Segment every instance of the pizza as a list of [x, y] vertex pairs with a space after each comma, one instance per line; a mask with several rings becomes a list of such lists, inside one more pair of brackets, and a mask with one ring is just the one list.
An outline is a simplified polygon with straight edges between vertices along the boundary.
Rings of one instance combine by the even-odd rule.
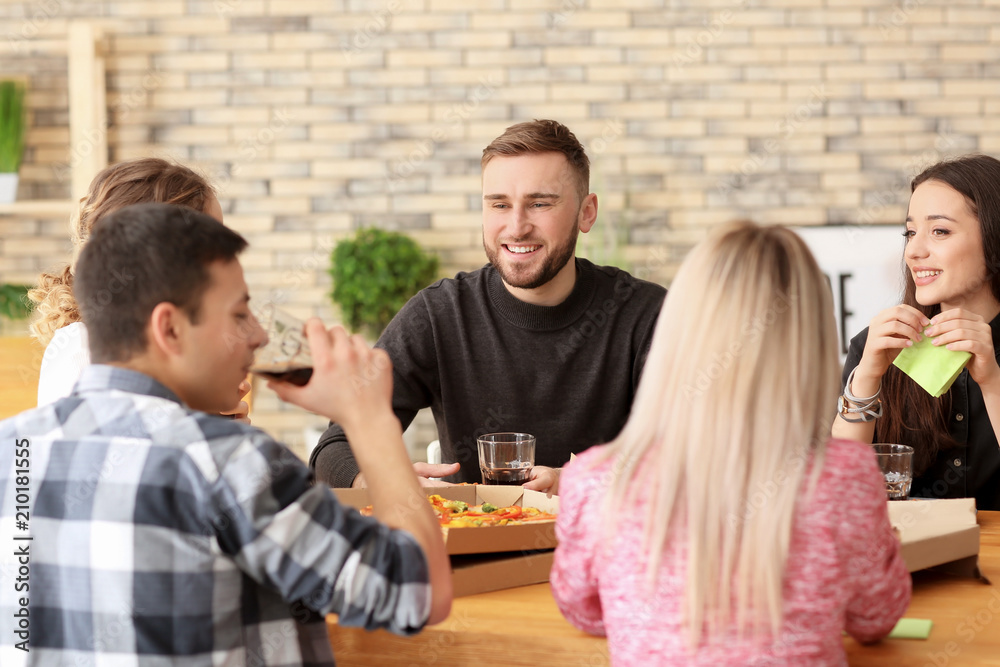
[[[557, 516], [532, 507], [509, 506], [505, 507], [498, 507], [489, 503], [471, 506], [462, 501], [446, 499], [436, 494], [431, 494], [428, 499], [443, 528], [476, 527], [514, 525], [555, 520]], [[361, 510], [362, 515], [371, 516], [374, 508], [370, 505]]]

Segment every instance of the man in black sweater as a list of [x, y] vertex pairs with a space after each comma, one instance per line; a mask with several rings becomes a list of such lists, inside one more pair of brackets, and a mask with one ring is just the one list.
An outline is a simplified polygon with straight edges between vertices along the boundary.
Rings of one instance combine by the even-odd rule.
[[[536, 435], [536, 463], [526, 488], [556, 492], [559, 468], [575, 453], [615, 438], [626, 421], [665, 292], [661, 286], [638, 279], [614, 267], [600, 267], [574, 256], [578, 232], [587, 233], [597, 220], [597, 196], [589, 191], [589, 161], [581, 144], [565, 125], [547, 119], [512, 125], [483, 151], [483, 242], [489, 264], [478, 270], [440, 281], [421, 291], [401, 309], [375, 345], [387, 351], [393, 363], [393, 409], [405, 429], [421, 407], [432, 407], [439, 434], [444, 464], [413, 464], [421, 478], [444, 477], [456, 482], [480, 482], [476, 438], [484, 433], [517, 431]], [[332, 422], [309, 459], [319, 480], [336, 487], [365, 486], [342, 429]]]

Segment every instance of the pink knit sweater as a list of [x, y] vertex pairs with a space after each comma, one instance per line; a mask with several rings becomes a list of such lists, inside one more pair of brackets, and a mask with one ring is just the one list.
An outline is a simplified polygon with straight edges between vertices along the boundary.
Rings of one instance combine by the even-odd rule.
[[560, 512], [557, 524], [559, 543], [551, 576], [552, 590], [560, 610], [572, 624], [591, 634], [606, 634], [612, 664], [626, 666], [691, 665], [847, 665], [841, 635], [843, 629], [862, 643], [885, 637], [910, 603], [911, 582], [888, 520], [883, 481], [870, 447], [854, 441], [830, 440], [824, 470], [811, 502], [798, 508], [794, 523], [784, 586], [784, 624], [780, 635], [764, 647], [730, 636], [724, 641], [690, 651], [681, 619], [685, 583], [686, 547], [675, 540], [668, 545], [655, 588], [648, 587], [641, 564], [642, 521], [626, 522], [615, 541], [603, 539], [597, 518], [612, 464], [598, 461], [600, 446], [587, 451], [563, 470], [560, 483]]

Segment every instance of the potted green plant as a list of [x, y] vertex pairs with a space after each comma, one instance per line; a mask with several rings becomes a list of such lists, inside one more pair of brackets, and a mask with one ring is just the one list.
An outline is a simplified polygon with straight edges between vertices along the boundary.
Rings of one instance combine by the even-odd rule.
[[364, 228], [352, 237], [339, 242], [332, 251], [330, 272], [333, 282], [332, 299], [339, 307], [345, 323], [350, 329], [377, 338], [388, 323], [404, 304], [421, 289], [432, 283], [437, 277], [439, 262], [437, 257], [428, 253], [409, 237], [403, 234], [374, 228]]
[[22, 160], [26, 122], [25, 105], [26, 86], [22, 81], [4, 80], [0, 82], [0, 203], [9, 203], [15, 200], [18, 183], [18, 170]]
[[26, 295], [31, 286], [18, 284], [0, 283], [0, 334], [24, 333], [19, 330], [28, 318], [32, 310], [32, 304]]

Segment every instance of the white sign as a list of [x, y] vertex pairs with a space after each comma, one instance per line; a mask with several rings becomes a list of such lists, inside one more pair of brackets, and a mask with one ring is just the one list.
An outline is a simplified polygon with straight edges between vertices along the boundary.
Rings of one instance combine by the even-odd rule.
[[830, 283], [832, 291], [839, 338], [841, 360], [845, 358], [851, 338], [868, 326], [870, 320], [880, 311], [901, 302], [903, 290], [903, 224], [888, 226], [848, 226], [804, 227], [793, 229], [807, 244]]

